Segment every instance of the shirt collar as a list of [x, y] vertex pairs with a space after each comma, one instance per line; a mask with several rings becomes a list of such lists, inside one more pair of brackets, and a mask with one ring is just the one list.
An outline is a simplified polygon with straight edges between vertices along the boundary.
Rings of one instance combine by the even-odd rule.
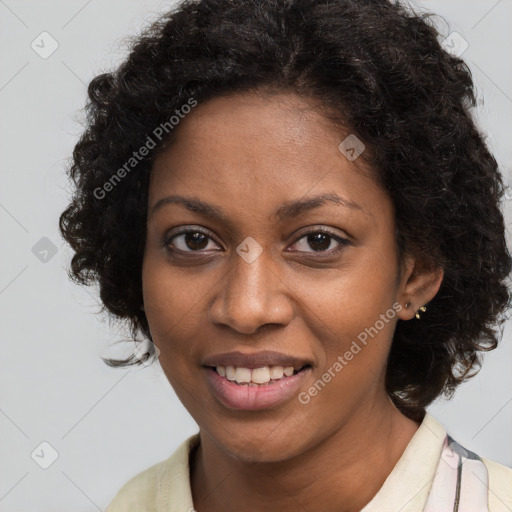
[[[426, 503], [442, 450], [446, 434], [444, 427], [431, 416], [427, 412], [420, 426], [411, 439], [402, 455], [380, 489], [370, 502], [360, 512], [415, 512], [423, 509]], [[170, 458], [166, 461], [159, 481], [158, 498], [158, 510], [169, 512], [181, 512], [193, 509], [190, 475], [189, 457], [191, 452], [200, 443], [199, 432], [182, 442]]]
[[374, 497], [360, 512], [416, 512], [424, 509], [440, 458], [446, 434], [444, 427], [427, 412], [420, 426], [411, 439], [402, 455], [380, 489]]

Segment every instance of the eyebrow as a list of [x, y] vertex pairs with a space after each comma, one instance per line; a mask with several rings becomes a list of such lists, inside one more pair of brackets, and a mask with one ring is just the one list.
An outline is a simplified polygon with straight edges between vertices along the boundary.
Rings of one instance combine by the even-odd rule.
[[[335, 193], [327, 193], [307, 198], [285, 202], [272, 214], [272, 217], [276, 217], [282, 221], [299, 216], [304, 213], [325, 205], [330, 202], [357, 210], [364, 210], [360, 204], [342, 197]], [[216, 219], [225, 223], [230, 223], [227, 214], [221, 209], [211, 204], [202, 201], [196, 198], [189, 198], [178, 195], [174, 195], [158, 199], [151, 209], [151, 214], [153, 214], [164, 206], [172, 204], [179, 204], [193, 212]]]

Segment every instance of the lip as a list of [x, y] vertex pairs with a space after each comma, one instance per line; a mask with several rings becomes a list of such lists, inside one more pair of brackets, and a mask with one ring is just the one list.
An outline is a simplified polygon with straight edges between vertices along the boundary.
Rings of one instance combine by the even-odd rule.
[[264, 366], [272, 366], [293, 367], [296, 371], [306, 365], [313, 366], [312, 362], [306, 358], [302, 358], [273, 351], [264, 351], [253, 353], [245, 353], [238, 351], [232, 351], [232, 352], [217, 354], [206, 358], [201, 364], [208, 367], [227, 366], [242, 367], [250, 369], [260, 368]]
[[281, 379], [271, 384], [255, 386], [241, 385], [235, 383], [219, 375], [214, 368], [206, 367], [204, 369], [206, 373], [208, 383], [213, 395], [223, 404], [228, 408], [240, 410], [256, 410], [269, 409], [277, 406], [290, 399], [297, 394], [298, 391], [312, 371], [312, 367], [308, 367], [295, 374]]

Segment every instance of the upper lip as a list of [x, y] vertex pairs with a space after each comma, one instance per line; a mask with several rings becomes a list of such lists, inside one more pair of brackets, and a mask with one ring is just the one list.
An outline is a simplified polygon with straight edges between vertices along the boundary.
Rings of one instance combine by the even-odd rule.
[[296, 370], [300, 370], [303, 366], [313, 364], [307, 359], [272, 351], [263, 351], [252, 353], [244, 353], [237, 351], [232, 352], [217, 354], [208, 357], [203, 360], [202, 365], [211, 367], [224, 366], [244, 367], [250, 369], [260, 368], [264, 366], [273, 366], [292, 367]]

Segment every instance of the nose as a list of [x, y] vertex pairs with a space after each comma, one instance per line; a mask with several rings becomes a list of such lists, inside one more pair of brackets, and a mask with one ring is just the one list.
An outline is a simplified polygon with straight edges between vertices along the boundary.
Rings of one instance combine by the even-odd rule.
[[229, 270], [216, 287], [217, 291], [209, 310], [209, 319], [213, 324], [228, 326], [240, 333], [247, 334], [252, 334], [265, 325], [276, 324], [284, 327], [292, 320], [294, 312], [292, 298], [293, 292], [280, 276], [277, 266], [272, 263], [271, 255], [265, 250], [255, 261], [249, 263], [237, 254], [233, 256], [234, 261]]

